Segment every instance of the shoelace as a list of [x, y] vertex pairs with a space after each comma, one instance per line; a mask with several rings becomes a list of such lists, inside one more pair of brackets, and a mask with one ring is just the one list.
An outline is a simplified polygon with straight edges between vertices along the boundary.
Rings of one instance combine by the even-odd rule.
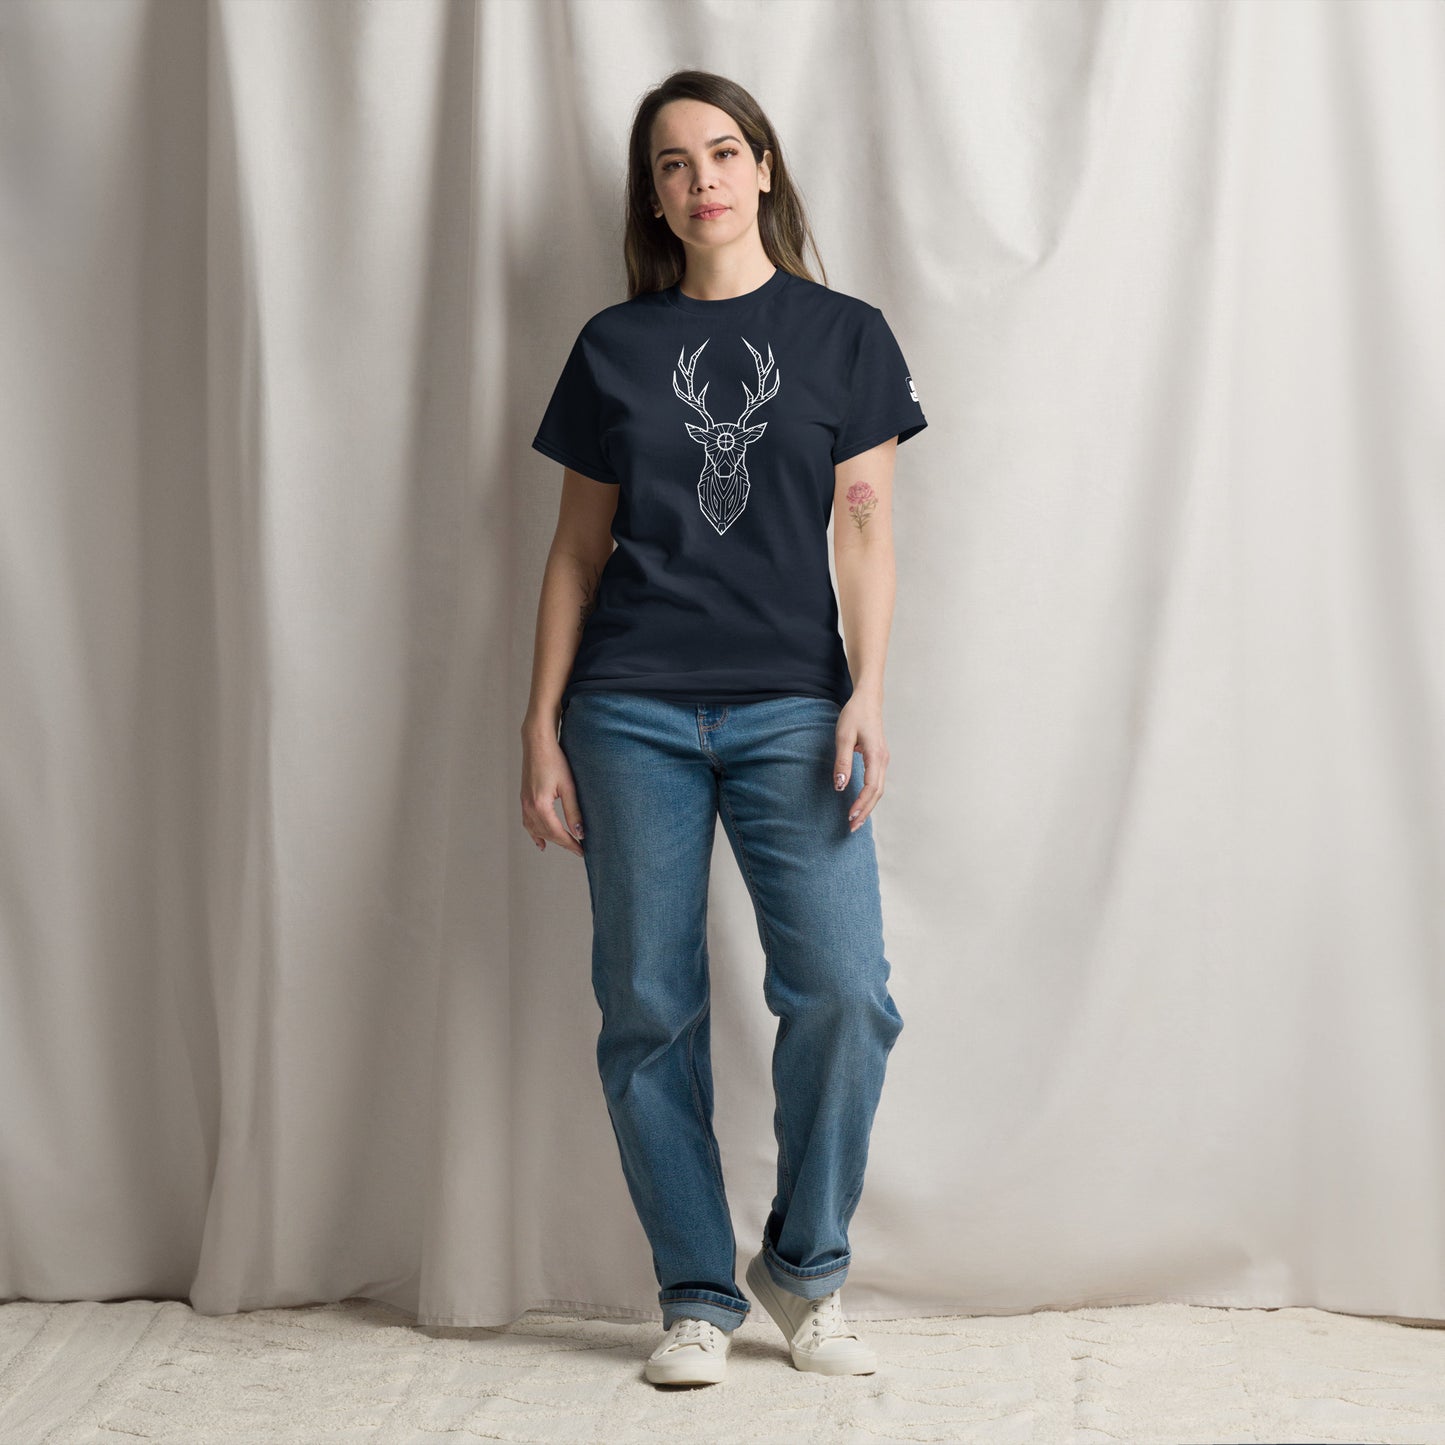
[[715, 1337], [720, 1332], [718, 1327], [709, 1321], [685, 1316], [674, 1322], [674, 1335], [667, 1347], [668, 1351], [690, 1344], [695, 1344], [708, 1351], [716, 1348], [719, 1342]]
[[836, 1290], [812, 1303], [809, 1320], [811, 1327], [811, 1340], [815, 1345], [826, 1338], [843, 1337], [859, 1338], [854, 1331], [847, 1326], [842, 1311], [840, 1292]]

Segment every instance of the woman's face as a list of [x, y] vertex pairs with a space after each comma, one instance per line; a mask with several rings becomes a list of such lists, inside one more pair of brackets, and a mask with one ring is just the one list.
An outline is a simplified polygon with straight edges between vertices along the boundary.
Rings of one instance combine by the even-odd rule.
[[762, 163], [755, 163], [738, 125], [728, 113], [708, 103], [687, 99], [669, 102], [657, 114], [652, 129], [650, 163], [655, 196], [654, 215], [664, 215], [670, 227], [686, 246], [709, 247], [726, 245], [755, 227], [760, 192], [770, 189], [771, 152], [765, 150]]

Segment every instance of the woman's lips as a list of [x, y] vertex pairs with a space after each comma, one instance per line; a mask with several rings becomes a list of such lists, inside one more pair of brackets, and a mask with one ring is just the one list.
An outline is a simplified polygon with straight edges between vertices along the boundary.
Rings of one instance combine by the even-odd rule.
[[728, 208], [720, 206], [707, 208], [698, 212], [693, 213], [692, 219], [711, 219], [726, 212]]

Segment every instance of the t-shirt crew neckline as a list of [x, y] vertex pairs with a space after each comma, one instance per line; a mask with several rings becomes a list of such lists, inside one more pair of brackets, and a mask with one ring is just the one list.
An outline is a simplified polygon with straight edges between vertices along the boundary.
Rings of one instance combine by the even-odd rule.
[[663, 295], [666, 301], [677, 309], [697, 315], [732, 317], [748, 311], [758, 304], [767, 300], [786, 284], [793, 274], [781, 267], [777, 267], [771, 277], [760, 286], [738, 296], [715, 299], [701, 299], [688, 296], [680, 291], [680, 281], [663, 290]]

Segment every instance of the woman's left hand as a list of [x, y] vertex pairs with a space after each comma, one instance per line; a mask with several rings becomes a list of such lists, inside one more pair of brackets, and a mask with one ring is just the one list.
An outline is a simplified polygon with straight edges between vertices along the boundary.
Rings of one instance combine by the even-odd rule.
[[870, 693], [855, 690], [841, 710], [837, 724], [834, 775], [835, 790], [841, 792], [847, 787], [852, 775], [854, 754], [861, 753], [864, 761], [864, 786], [849, 810], [849, 832], [855, 832], [864, 823], [883, 794], [886, 769], [889, 755], [884, 738], [882, 716], [882, 699]]

